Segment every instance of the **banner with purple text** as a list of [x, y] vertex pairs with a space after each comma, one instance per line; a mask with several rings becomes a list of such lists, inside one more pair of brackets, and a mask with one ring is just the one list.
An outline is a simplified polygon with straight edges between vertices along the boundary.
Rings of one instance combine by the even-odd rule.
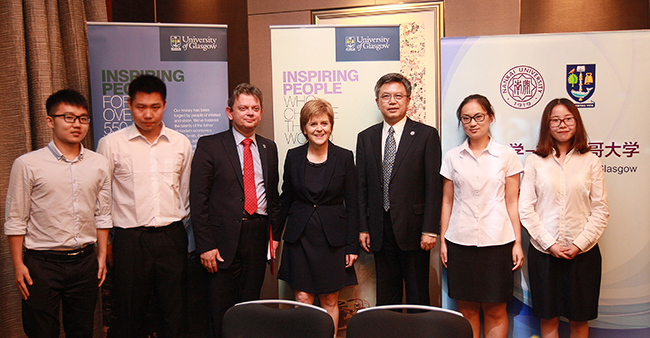
[[[650, 209], [647, 202], [650, 198], [650, 135], [643, 127], [650, 119], [648, 112], [648, 87], [646, 74], [650, 74], [650, 31], [622, 31], [620, 32], [528, 35], [452, 38], [444, 38], [441, 43], [442, 133], [443, 151], [447, 151], [462, 142], [463, 130], [459, 127], [455, 112], [463, 98], [474, 93], [486, 95], [494, 106], [496, 118], [490, 129], [495, 141], [513, 148], [523, 161], [536, 147], [542, 110], [551, 99], [562, 97], [569, 98], [578, 106], [589, 135], [591, 150], [602, 161], [609, 197], [610, 213], [609, 224], [599, 242], [603, 260], [602, 279], [598, 318], [590, 323], [590, 337], [650, 337]], [[539, 319], [532, 316], [526, 263], [515, 275], [515, 300], [508, 305], [511, 337], [528, 337], [539, 333]], [[453, 308], [455, 304], [443, 290], [443, 306]], [[569, 328], [563, 323], [560, 327], [560, 335]], [[524, 238], [524, 252], [527, 252], [528, 239]]]
[[[306, 140], [300, 129], [300, 111], [305, 102], [315, 98], [323, 98], [332, 104], [335, 116], [331, 142], [355, 152], [357, 133], [383, 120], [375, 101], [374, 87], [377, 80], [386, 73], [400, 72], [413, 82], [412, 99], [408, 114], [414, 120], [424, 122], [435, 119], [437, 108], [435, 104], [427, 105], [427, 94], [436, 93], [435, 81], [427, 85], [425, 74], [434, 80], [437, 73], [437, 64], [428, 65], [423, 61], [426, 54], [437, 51], [437, 43], [433, 49], [424, 49], [425, 29], [414, 29], [415, 24], [385, 24], [381, 25], [345, 25], [271, 26], [272, 43], [274, 135], [282, 164], [288, 149], [304, 144]], [[373, 256], [362, 252], [355, 266], [359, 283], [357, 287], [344, 289], [339, 296], [341, 312], [340, 328], [345, 327], [347, 319], [359, 309], [375, 305], [375, 281]], [[280, 296], [292, 297], [289, 287], [281, 285], [281, 290], [287, 290]], [[421, 62], [411, 62], [420, 57]]]

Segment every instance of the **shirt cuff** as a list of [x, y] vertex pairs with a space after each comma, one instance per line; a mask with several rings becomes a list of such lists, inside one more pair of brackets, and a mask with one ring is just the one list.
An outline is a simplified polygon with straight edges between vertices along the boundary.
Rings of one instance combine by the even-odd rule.
[[422, 232], [423, 235], [427, 235], [431, 237], [437, 238], [438, 236], [438, 235], [434, 233]]
[[95, 216], [96, 228], [99, 229], [108, 229], [113, 228], [113, 224], [111, 216], [103, 215], [98, 215], [100, 216]]

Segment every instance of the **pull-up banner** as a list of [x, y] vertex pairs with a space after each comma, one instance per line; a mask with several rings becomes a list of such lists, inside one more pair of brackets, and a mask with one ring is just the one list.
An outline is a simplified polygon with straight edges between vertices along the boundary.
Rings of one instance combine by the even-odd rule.
[[[523, 161], [536, 148], [542, 112], [547, 103], [555, 98], [568, 98], [578, 106], [588, 134], [591, 152], [600, 158], [605, 174], [610, 210], [608, 226], [599, 241], [602, 255], [602, 279], [598, 319], [589, 323], [591, 337], [650, 337], [650, 211], [648, 201], [650, 197], [650, 135], [646, 127], [650, 121], [648, 110], [648, 85], [647, 76], [650, 72], [650, 31], [622, 31], [615, 32], [498, 36], [457, 38], [444, 38], [441, 43], [442, 99], [442, 141], [445, 152], [460, 143], [463, 132], [454, 113], [463, 98], [476, 92], [487, 96], [494, 107], [496, 118], [490, 130], [495, 141], [513, 148]], [[527, 272], [525, 267], [516, 274], [515, 301], [508, 307], [511, 314], [511, 337], [528, 337], [539, 332], [539, 319], [532, 317]], [[442, 303], [449, 308], [449, 298]]]
[[128, 85], [133, 79], [141, 74], [150, 74], [161, 78], [167, 85], [167, 105], [163, 120], [166, 126], [185, 134], [195, 147], [199, 137], [228, 129], [228, 119], [225, 113], [228, 95], [226, 33], [226, 25], [145, 24], [119, 23], [88, 23], [88, 28], [91, 86], [91, 96], [95, 146], [101, 137], [132, 124], [131, 112], [128, 107]]

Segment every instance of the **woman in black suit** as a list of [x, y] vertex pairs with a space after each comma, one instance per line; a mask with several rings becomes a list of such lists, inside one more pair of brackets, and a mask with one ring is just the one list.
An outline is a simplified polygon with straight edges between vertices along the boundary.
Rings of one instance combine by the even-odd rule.
[[359, 245], [358, 241], [357, 178], [352, 152], [332, 144], [329, 140], [332, 130], [334, 116], [332, 106], [324, 99], [316, 99], [307, 102], [301, 110], [300, 119], [301, 130], [308, 141], [305, 145], [289, 150], [285, 161], [281, 200], [283, 219], [287, 219], [279, 278], [289, 283], [295, 293], [296, 301], [312, 304], [317, 294], [321, 305], [332, 317], [336, 328], [338, 321], [338, 293], [344, 287], [358, 284], [353, 264], [358, 257]]

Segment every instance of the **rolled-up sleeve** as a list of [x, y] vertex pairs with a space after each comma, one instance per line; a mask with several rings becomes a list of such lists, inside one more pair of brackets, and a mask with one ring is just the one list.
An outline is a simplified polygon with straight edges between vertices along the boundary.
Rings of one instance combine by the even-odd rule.
[[27, 231], [27, 223], [29, 219], [31, 203], [30, 197], [32, 184], [32, 178], [28, 168], [22, 160], [18, 157], [14, 162], [12, 167], [6, 199], [5, 212], [5, 220], [4, 231], [5, 235], [25, 235]]

